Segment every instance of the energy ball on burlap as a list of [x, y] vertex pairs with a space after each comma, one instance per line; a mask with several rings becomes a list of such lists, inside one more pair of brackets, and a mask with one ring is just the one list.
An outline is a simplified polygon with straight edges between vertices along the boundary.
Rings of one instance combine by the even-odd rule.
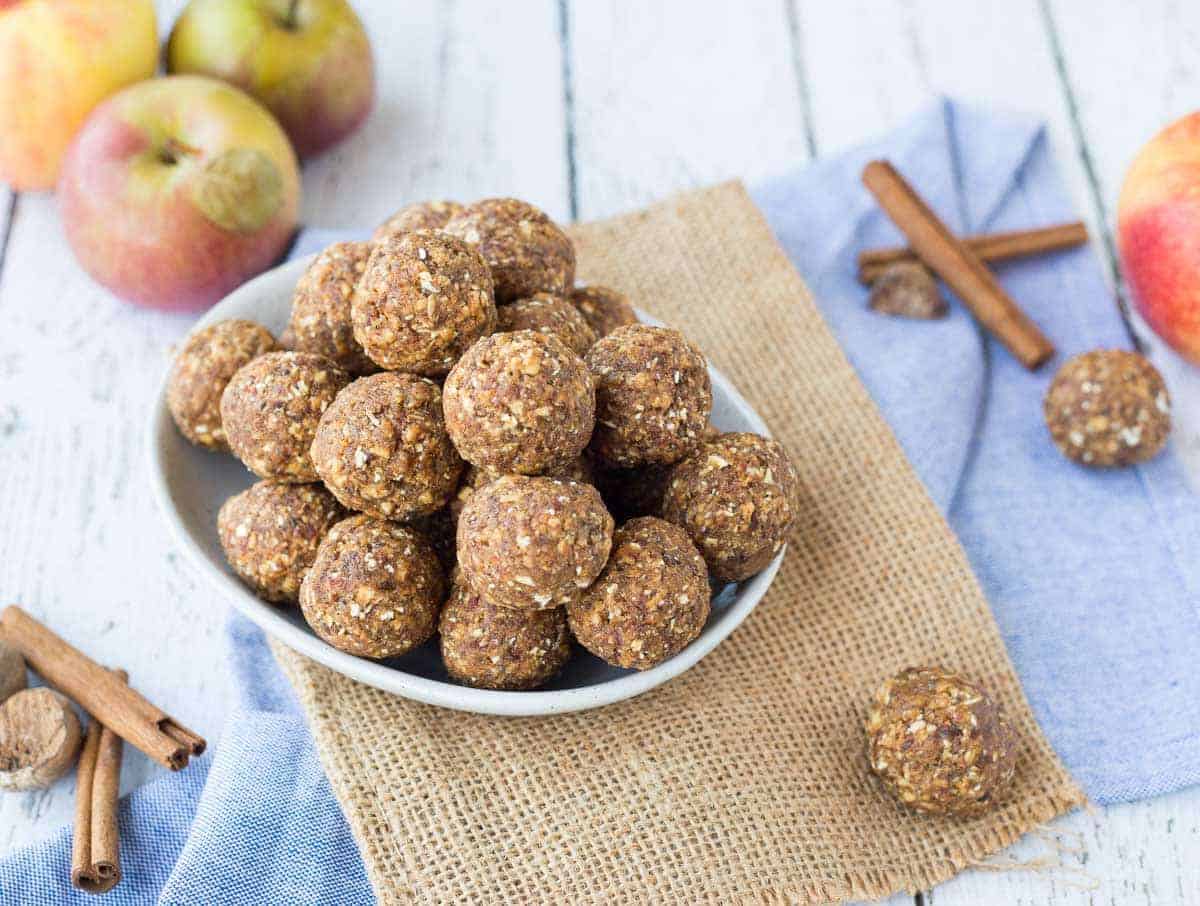
[[639, 323], [635, 310], [625, 295], [613, 289], [596, 285], [573, 288], [569, 298], [599, 338], [606, 336], [620, 327]]
[[561, 608], [536, 611], [521, 611], [494, 605], [462, 582], [455, 585], [441, 614], [439, 622], [441, 653], [448, 673], [455, 680], [469, 686], [505, 690], [525, 690], [541, 686], [559, 673], [570, 657], [571, 646], [565, 613]]
[[375, 244], [353, 296], [350, 309], [354, 335], [372, 361], [386, 369], [437, 377], [445, 375], [471, 344], [495, 330], [496, 316], [491, 275], [485, 261], [474, 248], [459, 239], [436, 230], [405, 233]]
[[236, 456], [259, 477], [289, 482], [304, 483], [316, 481], [318, 477], [311, 460], [309, 450], [320, 419], [335, 397], [350, 381], [349, 375], [323, 356], [303, 352], [275, 351], [261, 356], [241, 368], [229, 382], [221, 398], [220, 411], [230, 447]]
[[220, 399], [229, 381], [240, 368], [259, 356], [276, 349], [276, 341], [263, 326], [248, 320], [230, 318], [193, 333], [177, 356], [168, 381], [166, 396], [168, 408], [180, 432], [193, 443], [215, 451], [229, 450], [220, 414]]
[[402, 207], [376, 228], [372, 236], [373, 241], [379, 241], [417, 230], [430, 230], [443, 228], [450, 219], [464, 210], [464, 206], [454, 201], [442, 200], [413, 203]]
[[596, 340], [596, 335], [583, 316], [572, 304], [561, 297], [546, 293], [540, 293], [530, 297], [518, 300], [498, 308], [498, 329], [507, 332], [527, 329], [558, 337], [571, 351], [582, 356]]
[[365, 374], [378, 370], [354, 337], [350, 311], [354, 288], [364, 271], [373, 245], [368, 242], [339, 242], [325, 249], [313, 261], [298, 282], [293, 294], [289, 330], [293, 349], [323, 355], [351, 374]]
[[286, 484], [268, 481], [260, 481], [244, 491], [228, 499], [218, 512], [218, 535], [228, 563], [238, 576], [252, 588], [259, 597], [272, 602], [296, 602], [302, 580], [315, 558], [320, 544], [330, 528], [347, 514], [330, 493], [318, 484]]
[[446, 224], [445, 230], [477, 246], [492, 271], [496, 302], [501, 304], [543, 292], [565, 295], [574, 284], [575, 250], [570, 238], [541, 210], [525, 202], [511, 198], [492, 198], [473, 203]]
[[385, 372], [356, 380], [340, 393], [320, 420], [311, 448], [313, 466], [332, 493], [347, 508], [400, 522], [434, 513], [451, 499], [464, 466], [446, 431], [442, 413], [442, 390], [430, 379], [407, 374]]
[[559, 470], [574, 462], [587, 444], [594, 427], [595, 395], [592, 377], [583, 361], [556, 338], [532, 331], [497, 333], [478, 342], [466, 353], [445, 380], [443, 404], [447, 428], [460, 454], [470, 463], [500, 473], [537, 474]]
[[593, 345], [584, 358], [596, 382], [596, 425], [589, 449], [609, 466], [629, 468], [649, 464], [668, 465], [682, 459], [699, 447], [712, 404], [711, 386], [704, 357], [698, 349], [676, 330], [637, 324], [619, 328]]
[[[463, 473], [458, 487], [448, 506], [453, 524], [457, 526], [459, 515], [469, 499], [479, 489], [501, 477], [502, 473], [468, 464]], [[547, 473], [547, 477], [573, 479], [584, 484], [593, 484], [593, 471], [586, 457], [581, 455], [569, 464]]]
[[1165, 383], [1156, 368], [1140, 354], [1121, 350], [1098, 350], [1074, 356], [1064, 364], [1054, 378], [1044, 400], [1044, 417], [1054, 442], [1066, 457], [1081, 464], [1097, 467], [1123, 466], [1142, 462], [1155, 456], [1165, 445], [1171, 428], [1170, 399]]
[[704, 560], [681, 528], [656, 517], [633, 519], [615, 532], [610, 560], [592, 586], [578, 600], [567, 606], [569, 625], [577, 640], [592, 653], [614, 666], [644, 670], [657, 665], [681, 651], [699, 635], [710, 614], [710, 592]]
[[673, 468], [663, 497], [662, 517], [683, 527], [700, 550], [714, 579], [740, 582], [765, 568], [784, 544], [798, 514], [799, 479], [786, 452], [778, 442], [750, 433], [725, 433]]
[[983, 814], [1002, 800], [1014, 777], [1018, 740], [1000, 708], [983, 688], [953, 673], [936, 667], [908, 668], [884, 682], [869, 707], [865, 726], [870, 766], [890, 794], [909, 807], [930, 814], [968, 817]]
[[507, 475], [479, 489], [469, 498], [459, 517], [457, 540], [459, 565], [468, 584], [494, 604], [522, 610], [543, 610], [561, 606], [577, 599], [602, 570], [610, 552], [614, 524], [595, 488], [570, 479]]
[[445, 595], [445, 577], [431, 542], [415, 529], [364, 515], [355, 515], [334, 525], [320, 546], [317, 557], [301, 585], [299, 600], [303, 616], [317, 635], [338, 649], [358, 656], [379, 659], [403, 655], [428, 640], [435, 631], [439, 610]]

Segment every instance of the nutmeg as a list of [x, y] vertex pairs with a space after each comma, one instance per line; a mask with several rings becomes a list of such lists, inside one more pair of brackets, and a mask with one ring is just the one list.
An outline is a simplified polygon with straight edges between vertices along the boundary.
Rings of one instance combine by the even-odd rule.
[[0, 706], [0, 790], [23, 791], [46, 788], [70, 769], [79, 751], [82, 736], [80, 723], [68, 699], [45, 686], [17, 692]]

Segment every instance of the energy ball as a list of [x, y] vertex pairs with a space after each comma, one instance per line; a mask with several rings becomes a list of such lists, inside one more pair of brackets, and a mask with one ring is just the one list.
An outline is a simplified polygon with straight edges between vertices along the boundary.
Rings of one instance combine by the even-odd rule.
[[682, 529], [656, 517], [633, 519], [615, 532], [610, 560], [592, 586], [579, 599], [567, 606], [569, 625], [577, 640], [589, 651], [614, 666], [643, 670], [654, 666], [679, 653], [701, 633], [710, 613], [710, 590], [704, 561]]
[[613, 522], [595, 488], [570, 479], [506, 475], [474, 492], [461, 511], [457, 532], [459, 566], [468, 584], [494, 604], [521, 610], [541, 610], [559, 607], [577, 599], [603, 569], [612, 544]]
[[515, 301], [498, 309], [498, 330], [510, 332], [527, 329], [558, 337], [566, 347], [581, 357], [596, 340], [596, 335], [583, 316], [573, 305], [561, 297], [546, 293], [540, 293], [531, 297]]
[[700, 351], [676, 330], [637, 324], [620, 328], [596, 342], [584, 357], [596, 383], [596, 425], [590, 449], [609, 466], [629, 468], [649, 464], [671, 465], [693, 452], [700, 444], [712, 404], [710, 381], [704, 358]]
[[[458, 488], [448, 507], [453, 524], [457, 526], [458, 519], [464, 506], [476, 490], [501, 477], [501, 473], [468, 464], [462, 475]], [[587, 458], [581, 455], [568, 465], [548, 473], [546, 477], [569, 478], [584, 484], [593, 484], [593, 471]]]
[[932, 814], [971, 817], [990, 810], [1003, 798], [1013, 780], [1017, 751], [1017, 738], [998, 705], [981, 687], [955, 674], [934, 666], [905, 669], [882, 684], [870, 705], [865, 724], [870, 767], [890, 794], [912, 809]]
[[312, 482], [319, 479], [308, 453], [321, 416], [351, 378], [324, 356], [301, 352], [277, 351], [265, 354], [239, 369], [225, 388], [220, 405], [221, 417], [231, 450], [249, 469], [261, 478], [298, 483]]
[[323, 355], [351, 374], [366, 374], [378, 370], [354, 338], [350, 310], [354, 290], [365, 269], [372, 247], [370, 242], [339, 242], [322, 251], [313, 261], [298, 282], [293, 294], [289, 329], [292, 349]]
[[672, 470], [663, 499], [662, 517], [683, 527], [701, 552], [713, 577], [725, 581], [738, 581], [750, 577], [768, 565], [785, 542], [798, 514], [799, 479], [785, 451], [778, 442], [750, 433], [730, 433], [719, 436]]
[[434, 513], [449, 501], [457, 486], [463, 465], [446, 431], [442, 413], [442, 393], [435, 382], [415, 375], [385, 372], [355, 380], [340, 393], [321, 418], [310, 451], [317, 474], [343, 506], [381, 518], [405, 521]]
[[1066, 457], [1078, 463], [1095, 467], [1125, 466], [1145, 461], [1156, 455], [1165, 444], [1171, 429], [1170, 398], [1162, 377], [1154, 366], [1139, 354], [1121, 350], [1098, 350], [1074, 356], [1064, 364], [1053, 379], [1044, 400], [1044, 417], [1054, 442]]
[[440, 643], [443, 660], [449, 675], [458, 682], [474, 687], [505, 690], [526, 690], [541, 686], [559, 673], [570, 657], [571, 646], [565, 613], [561, 608], [536, 611], [520, 611], [494, 605], [461, 582], [453, 588], [439, 620]]
[[380, 241], [398, 236], [404, 233], [417, 231], [442, 229], [450, 219], [463, 211], [463, 206], [457, 202], [445, 200], [435, 200], [409, 204], [401, 208], [376, 228], [372, 236], [372, 241]]
[[208, 326], [190, 336], [177, 356], [168, 381], [166, 399], [169, 410], [180, 432], [191, 442], [211, 450], [224, 451], [229, 449], [220, 414], [220, 400], [228, 382], [239, 369], [259, 356], [276, 349], [276, 341], [264, 327], [249, 320], [231, 319]]
[[370, 359], [387, 370], [404, 371], [435, 377], [444, 376], [472, 343], [495, 330], [496, 318], [491, 273], [476, 249], [459, 239], [437, 231], [417, 231], [376, 243], [352, 297], [351, 314], [354, 335]]
[[608, 287], [594, 285], [575, 288], [570, 293], [570, 300], [592, 328], [598, 339], [604, 337], [620, 327], [639, 323], [635, 310], [625, 295]]
[[478, 342], [464, 355], [445, 380], [443, 404], [447, 428], [461, 456], [472, 464], [500, 473], [538, 474], [562, 469], [574, 461], [587, 444], [594, 427], [595, 393], [591, 376], [584, 362], [556, 338], [532, 331], [497, 333]]
[[575, 250], [570, 238], [541, 210], [520, 200], [509, 198], [492, 198], [473, 203], [446, 224], [444, 230], [477, 246], [492, 271], [496, 301], [501, 304], [543, 292], [565, 295], [574, 284]]
[[244, 491], [228, 499], [218, 512], [218, 535], [228, 563], [238, 576], [266, 601], [296, 603], [301, 582], [316, 557], [319, 545], [330, 528], [347, 515], [330, 493], [318, 484], [287, 484], [261, 480]]
[[421, 645], [433, 635], [445, 591], [445, 579], [433, 546], [420, 532], [408, 527], [358, 514], [335, 524], [326, 536], [301, 587], [299, 601], [304, 618], [319, 637], [340, 650], [357, 656], [379, 659], [400, 656]]

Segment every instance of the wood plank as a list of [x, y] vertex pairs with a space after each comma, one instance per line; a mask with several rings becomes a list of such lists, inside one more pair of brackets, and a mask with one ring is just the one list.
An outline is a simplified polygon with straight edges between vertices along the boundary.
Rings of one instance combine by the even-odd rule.
[[[88, 280], [69, 255], [52, 196], [22, 195], [0, 287], [7, 341], [0, 352], [0, 494], [7, 516], [0, 530], [0, 601], [21, 604], [102, 662], [127, 667], [133, 685], [215, 743], [234, 700], [224, 652], [223, 627], [227, 606], [203, 586], [163, 531], [145, 480], [144, 429], [152, 396], [175, 343], [194, 319], [138, 310], [118, 301]], [[452, 9], [434, 0], [395, 5], [387, 0], [360, 0], [355, 4], [368, 24], [379, 63], [380, 104], [362, 134], [305, 168], [305, 218], [314, 224], [368, 227], [407, 200], [440, 195], [463, 198], [509, 192], [528, 196], [561, 218], [568, 210], [558, 8], [552, 1], [512, 4], [491, 0]], [[72, 783], [66, 779], [45, 792], [0, 797], [0, 855], [54, 830], [72, 817]], [[126, 762], [122, 788], [129, 791], [159, 771], [133, 752]], [[160, 30], [164, 36], [184, 0], [168, 0], [160, 5]]]
[[676, 191], [737, 176], [752, 180], [796, 166], [810, 157], [786, 5], [768, 0], [730, 4], [699, 4], [683, 0], [649, 4], [580, 2], [569, 4], [569, 51], [574, 80], [573, 126], [579, 217], [590, 219], [633, 208]]

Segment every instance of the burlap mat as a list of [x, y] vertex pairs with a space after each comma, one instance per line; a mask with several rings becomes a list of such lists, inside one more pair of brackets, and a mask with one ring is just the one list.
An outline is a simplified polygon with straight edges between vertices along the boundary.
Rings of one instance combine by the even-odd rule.
[[[807, 505], [784, 565], [770, 592], [740, 629], [689, 672], [648, 695], [600, 710], [551, 718], [507, 719], [457, 713], [399, 699], [344, 678], [277, 645], [275, 651], [308, 713], [320, 756], [361, 849], [368, 874], [382, 903], [503, 903], [826, 902], [928, 888], [1084, 800], [1035, 724], [983, 596], [955, 538], [929, 498], [743, 187], [729, 184], [679, 197], [640, 213], [576, 228], [581, 278], [622, 288], [641, 307], [684, 330], [737, 385], [791, 452], [807, 492]], [[882, 677], [906, 665], [943, 664], [982, 681], [1000, 697], [1024, 738], [1015, 794], [996, 814], [971, 822], [909, 815], [880, 792], [867, 775], [860, 724], [864, 703]]]

